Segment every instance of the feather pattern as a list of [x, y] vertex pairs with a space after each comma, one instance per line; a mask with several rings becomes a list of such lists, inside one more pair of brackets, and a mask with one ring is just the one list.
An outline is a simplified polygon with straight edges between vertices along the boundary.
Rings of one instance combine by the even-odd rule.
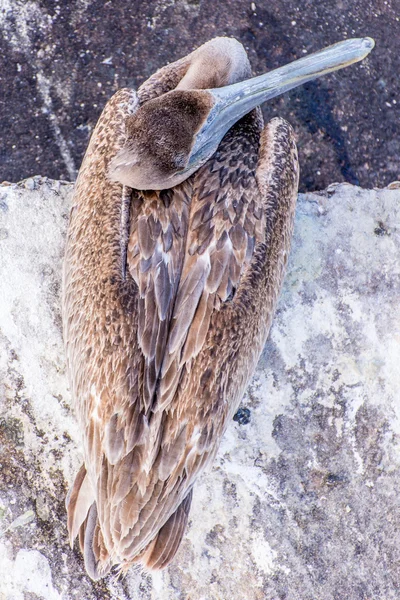
[[144, 562], [148, 568], [155, 569], [161, 569], [171, 561], [176, 553], [187, 525], [188, 516], [192, 499], [192, 491], [191, 489], [185, 498], [158, 533], [150, 549], [150, 552], [146, 553]]
[[132, 203], [131, 220], [131, 229], [128, 247], [127, 260], [129, 271], [139, 290], [138, 305], [138, 340], [145, 359], [143, 397], [145, 413], [148, 413], [154, 402], [154, 396], [163, 358], [175, 296], [178, 288], [184, 253], [184, 247], [190, 201], [190, 187], [185, 183], [169, 192], [141, 194], [135, 191], [135, 197]]
[[85, 466], [78, 473], [67, 503], [69, 533], [72, 541], [78, 532], [88, 574], [96, 580], [116, 564], [124, 571], [137, 560], [149, 568], [163, 568], [175, 555], [187, 523], [194, 481], [214, 456], [229, 419], [233, 416], [265, 341], [284, 272], [292, 225], [298, 178], [296, 149], [290, 125], [276, 118], [263, 130], [259, 109], [246, 116], [227, 133], [216, 152], [190, 179], [168, 191], [150, 192], [134, 191], [109, 180], [107, 171], [110, 161], [125, 144], [125, 120], [143, 103], [177, 86], [192, 65], [196, 53], [156, 73], [137, 93], [122, 89], [108, 102], [94, 132], [76, 184], [64, 263], [63, 308], [64, 335], [76, 411], [83, 433]]
[[[252, 117], [254, 131], [247, 126], [247, 136], [240, 131], [244, 124], [237, 124], [226, 136], [218, 151], [195, 175], [188, 228], [185, 258], [182, 268], [181, 282], [176, 298], [162, 371], [157, 409], [162, 411], [173, 398], [180, 380], [182, 369], [199, 354], [204, 344], [213, 311], [228, 299], [232, 299], [242, 276], [249, 264], [252, 254], [250, 250], [263, 240], [265, 219], [255, 180], [258, 148], [257, 134], [261, 125], [260, 115], [256, 112]], [[249, 137], [252, 142], [247, 160], [248, 168], [237, 173], [236, 161], [227, 164], [226, 157], [234, 152], [239, 153], [244, 152], [239, 141], [244, 139], [244, 146], [248, 147]], [[228, 184], [231, 180], [235, 182], [236, 188], [241, 194], [233, 193]]]

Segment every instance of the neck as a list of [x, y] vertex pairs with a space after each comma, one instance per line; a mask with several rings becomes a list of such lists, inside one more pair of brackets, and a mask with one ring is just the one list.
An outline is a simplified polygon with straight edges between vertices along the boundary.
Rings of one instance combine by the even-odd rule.
[[129, 90], [119, 90], [107, 104], [94, 131], [75, 186], [68, 236], [66, 255], [66, 263], [77, 261], [88, 271], [92, 273], [94, 283], [106, 273], [119, 281], [124, 275], [125, 247], [121, 247], [120, 241], [125, 243], [128, 225], [127, 214], [129, 199], [123, 192], [121, 185], [110, 181], [108, 177], [108, 164], [124, 141], [125, 137], [124, 124], [128, 106], [134, 111], [136, 102], [135, 94]]
[[199, 89], [207, 89], [225, 86], [242, 81], [251, 76], [251, 67], [244, 47], [236, 39], [220, 37], [212, 40], [199, 48], [190, 55], [189, 67], [185, 74], [176, 87], [176, 89], [186, 90]]

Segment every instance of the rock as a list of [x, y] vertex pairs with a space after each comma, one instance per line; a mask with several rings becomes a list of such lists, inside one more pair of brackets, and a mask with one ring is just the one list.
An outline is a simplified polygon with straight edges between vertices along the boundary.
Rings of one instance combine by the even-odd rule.
[[278, 115], [288, 120], [296, 130], [301, 164], [300, 185], [302, 190], [324, 189], [331, 181], [345, 181], [365, 187], [386, 185], [399, 176], [400, 135], [398, 58], [400, 54], [399, 9], [397, 0], [335, 0], [330, 2], [289, 0], [259, 1], [230, 0], [216, 4], [215, 0], [113, 0], [109, 2], [34, 0], [3, 0], [0, 21], [2, 44], [0, 55], [0, 79], [2, 88], [0, 154], [2, 177], [14, 181], [38, 171], [57, 179], [64, 178], [74, 180], [93, 129], [107, 99], [120, 87], [137, 87], [160, 67], [187, 54], [211, 38], [223, 35], [237, 38], [246, 47], [254, 72], [258, 75], [346, 38], [370, 36], [376, 40], [376, 47], [367, 59], [361, 63], [303, 86], [265, 104], [263, 109], [266, 120]]
[[64, 497], [81, 460], [79, 434], [71, 411], [60, 326], [60, 277], [71, 185], [34, 177], [24, 183], [0, 187], [0, 269], [2, 276], [0, 309], [0, 600], [43, 598], [47, 600], [98, 599], [166, 600], [171, 598], [216, 600], [220, 599], [385, 600], [397, 598], [400, 575], [400, 401], [400, 188], [367, 191], [348, 185], [331, 186], [323, 193], [300, 195], [293, 246], [286, 281], [268, 343], [241, 407], [246, 423], [240, 418], [231, 424], [212, 469], [196, 483], [188, 532], [174, 562], [166, 571], [150, 575], [133, 569], [123, 581], [110, 577], [94, 584], [85, 574], [79, 550], [68, 548]]

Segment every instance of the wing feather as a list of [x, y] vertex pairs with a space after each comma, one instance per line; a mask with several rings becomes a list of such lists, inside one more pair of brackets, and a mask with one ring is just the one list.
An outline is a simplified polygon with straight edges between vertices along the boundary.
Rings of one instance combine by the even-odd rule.
[[178, 549], [187, 524], [192, 498], [192, 491], [191, 489], [178, 508], [159, 531], [151, 548], [151, 553], [145, 555], [143, 562], [151, 569], [163, 569], [169, 564], [174, 557]]
[[[221, 302], [225, 302], [238, 285], [250, 262], [252, 254], [248, 249], [254, 249], [255, 245], [263, 240], [265, 219], [260, 206], [261, 201], [255, 193], [255, 172], [253, 172], [253, 186], [248, 185], [249, 174], [245, 169], [243, 173], [237, 173], [237, 167], [231, 169], [224, 164], [218, 151], [214, 158], [204, 165], [194, 177], [193, 191], [189, 216], [185, 258], [182, 268], [181, 280], [176, 295], [168, 340], [158, 389], [156, 410], [165, 410], [174, 397], [185, 365], [190, 363], [200, 352], [204, 344], [213, 312], [219, 308]], [[247, 182], [236, 195], [226, 186], [221, 188], [221, 183], [233, 173], [235, 181]], [[236, 146], [236, 152], [240, 152], [241, 148]]]
[[[209, 331], [212, 316], [229, 297], [233, 289], [239, 286], [252, 258], [249, 248], [253, 248], [263, 240], [263, 211], [254, 214], [262, 199], [255, 197], [257, 191], [254, 176], [252, 185], [240, 190], [240, 199], [220, 187], [220, 180], [229, 177], [230, 170], [220, 163], [215, 169], [219, 156], [193, 178], [190, 208], [187, 202], [187, 219], [182, 219], [182, 211], [172, 210], [174, 198], [168, 204], [170, 229], [162, 228], [168, 235], [167, 245], [161, 239], [160, 229], [155, 229], [154, 224], [159, 206], [152, 219], [142, 220], [143, 211], [148, 215], [152, 199], [143, 199], [141, 222], [141, 236], [147, 240], [143, 223], [147, 223], [150, 237], [158, 235], [157, 243], [152, 245], [154, 257], [159, 246], [173, 253], [177, 238], [181, 243], [183, 260], [176, 271], [168, 271], [170, 291], [164, 292], [169, 301], [162, 309], [161, 296], [152, 295], [154, 283], [158, 274], [156, 262], [139, 269], [140, 255], [132, 251], [137, 244], [133, 228], [128, 253], [128, 267], [139, 288], [151, 295], [151, 304], [143, 304], [146, 315], [142, 338], [139, 342], [146, 357], [152, 358], [154, 340], [149, 344], [147, 337], [155, 330], [162, 316], [170, 326], [162, 345], [164, 356], [152, 404], [153, 419], [158, 415], [160, 430], [150, 424], [150, 430], [154, 431], [152, 444], [145, 442], [144, 459], [147, 465], [140, 463], [142, 483], [133, 481], [131, 474], [124, 474], [123, 496], [127, 507], [119, 511], [118, 518], [124, 519], [124, 556], [133, 555], [143, 552], [148, 544], [153, 541], [162, 524], [169, 519], [185, 496], [196, 475], [215, 453], [215, 433], [212, 427], [202, 425], [199, 431], [187, 426], [182, 419], [183, 409], [174, 408], [178, 388], [182, 394], [190, 383], [189, 373], [194, 360], [201, 354]], [[208, 418], [200, 413], [196, 418], [201, 424]], [[140, 278], [147, 278], [146, 284], [140, 284]], [[149, 489], [153, 490], [149, 497], [146, 493]], [[156, 346], [161, 341], [156, 335]], [[117, 479], [116, 490], [121, 485]], [[209, 384], [215, 380], [209, 377]]]
[[71, 545], [86, 518], [88, 511], [94, 500], [94, 492], [89, 479], [87, 476], [85, 465], [83, 464], [77, 474], [73, 485], [67, 497], [66, 503], [68, 519], [68, 527]]
[[168, 193], [148, 193], [142, 196], [138, 193], [140, 200], [132, 205], [131, 229], [127, 257], [128, 269], [139, 290], [138, 311], [138, 342], [145, 358], [143, 399], [145, 414], [149, 412], [155, 400], [156, 387], [167, 342], [170, 320], [172, 315], [174, 299], [178, 288], [184, 251], [185, 236], [187, 228], [188, 208], [190, 201], [190, 187], [185, 183]]

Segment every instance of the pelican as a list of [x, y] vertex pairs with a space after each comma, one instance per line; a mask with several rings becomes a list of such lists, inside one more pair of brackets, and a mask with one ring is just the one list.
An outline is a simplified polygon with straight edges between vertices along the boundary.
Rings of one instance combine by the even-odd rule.
[[148, 569], [163, 569], [175, 556], [187, 524], [195, 480], [213, 460], [225, 430], [236, 411], [266, 341], [287, 262], [298, 184], [298, 161], [293, 129], [282, 118], [274, 118], [264, 127], [259, 104], [318, 76], [362, 60], [375, 44], [370, 38], [347, 40], [254, 79], [244, 47], [234, 39], [220, 37], [210, 41], [187, 56], [160, 69], [137, 90], [121, 89], [108, 101], [92, 135], [75, 187], [66, 246], [63, 281], [63, 325], [68, 369], [77, 419], [82, 433], [84, 460], [67, 497], [68, 528], [71, 545], [78, 535], [88, 575], [95, 580], [107, 574], [114, 565], [123, 573], [136, 562]]

